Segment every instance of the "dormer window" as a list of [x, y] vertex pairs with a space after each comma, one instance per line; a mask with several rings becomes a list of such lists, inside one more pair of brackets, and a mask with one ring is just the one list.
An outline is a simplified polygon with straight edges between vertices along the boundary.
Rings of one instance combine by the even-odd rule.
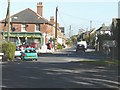
[[13, 17], [14, 19], [18, 19], [18, 17]]

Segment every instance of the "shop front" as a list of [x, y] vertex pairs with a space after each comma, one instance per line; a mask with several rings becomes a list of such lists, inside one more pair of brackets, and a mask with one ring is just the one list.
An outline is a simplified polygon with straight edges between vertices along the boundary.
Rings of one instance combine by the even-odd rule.
[[[25, 45], [30, 45], [32, 43], [36, 43], [37, 45], [37, 47], [41, 47], [43, 43], [42, 40], [43, 39], [42, 34], [41, 32], [10, 32], [10, 41], [16, 44], [16, 46]], [[3, 40], [7, 41], [5, 40], [7, 40], [7, 35], [8, 37], [7, 32], [3, 32], [2, 34], [3, 36]]]

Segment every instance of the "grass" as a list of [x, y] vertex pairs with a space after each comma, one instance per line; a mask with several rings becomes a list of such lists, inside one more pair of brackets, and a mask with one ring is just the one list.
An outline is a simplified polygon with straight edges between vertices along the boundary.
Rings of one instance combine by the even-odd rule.
[[[120, 61], [117, 60], [99, 60], [97, 61], [97, 60], [80, 60], [80, 61], [75, 61], [75, 62], [80, 62], [80, 63], [90, 63], [90, 64], [97, 64], [97, 65], [117, 65], [120, 64]], [[74, 62], [74, 61], [73, 62]]]

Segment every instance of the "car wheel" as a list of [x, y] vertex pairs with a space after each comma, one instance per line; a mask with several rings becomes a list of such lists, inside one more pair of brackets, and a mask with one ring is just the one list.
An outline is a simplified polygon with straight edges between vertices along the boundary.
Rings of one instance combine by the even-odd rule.
[[76, 51], [77, 52], [78, 52], [77, 48]]
[[24, 61], [24, 59], [25, 58], [21, 57], [21, 60]]
[[85, 52], [85, 49], [82, 51]]

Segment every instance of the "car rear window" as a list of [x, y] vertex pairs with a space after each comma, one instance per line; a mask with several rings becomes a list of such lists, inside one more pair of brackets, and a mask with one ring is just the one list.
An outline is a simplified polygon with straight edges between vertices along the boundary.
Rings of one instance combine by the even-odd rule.
[[18, 48], [16, 48], [16, 51], [22, 51]]
[[25, 50], [25, 53], [36, 53], [36, 50]]

